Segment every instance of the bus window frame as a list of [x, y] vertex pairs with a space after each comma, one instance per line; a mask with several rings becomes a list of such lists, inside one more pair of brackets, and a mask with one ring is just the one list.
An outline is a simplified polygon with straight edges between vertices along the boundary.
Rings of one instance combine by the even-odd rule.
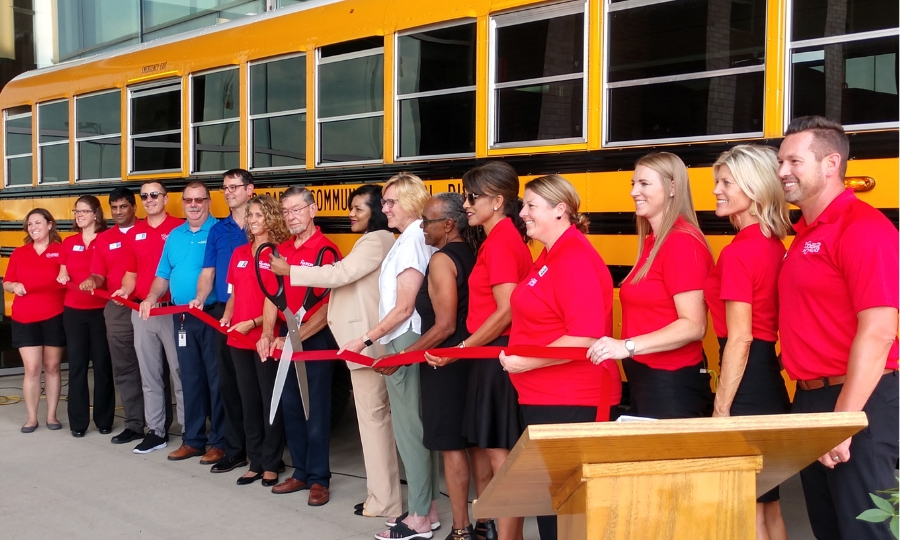
[[[34, 165], [35, 143], [35, 136], [36, 130], [35, 119], [36, 105], [26, 104], [28, 105], [11, 107], [3, 110], [3, 151], [4, 161], [3, 165], [4, 181], [4, 188], [19, 188], [33, 186], [36, 179]], [[31, 151], [27, 153], [10, 155], [6, 153], [7, 146], [8, 142], [6, 137], [7, 131], [7, 123], [11, 120], [17, 120], [25, 117], [29, 117], [31, 121], [31, 143], [30, 145]], [[29, 184], [10, 184], [10, 177], [9, 164], [12, 159], [28, 157], [32, 163], [31, 178]], [[28, 107], [29, 111], [15, 114], [9, 114], [9, 111], [21, 107]]]
[[[247, 90], [245, 98], [247, 106], [247, 124], [246, 129], [247, 137], [248, 170], [257, 171], [305, 170], [309, 158], [305, 155], [303, 165], [296, 165], [265, 167], [255, 167], [254, 162], [255, 147], [254, 120], [267, 119], [301, 114], [306, 116], [306, 123], [309, 123], [309, 102], [303, 109], [292, 109], [270, 113], [252, 114], [252, 82], [251, 75], [253, 66], [298, 58], [304, 58], [302, 75], [306, 80], [307, 74], [306, 66], [307, 60], [307, 52], [300, 52], [291, 54], [265, 58], [248, 62], [246, 85]], [[308, 134], [308, 128], [304, 133], [304, 154], [306, 151], [306, 141]], [[306, 83], [307, 87], [309, 83], [307, 79]]]
[[[100, 183], [104, 182], [121, 181], [121, 156], [123, 133], [121, 123], [118, 134], [104, 135], [99, 135], [82, 138], [78, 138], [78, 100], [85, 99], [106, 94], [119, 94], [119, 116], [121, 119], [122, 103], [122, 91], [119, 87], [115, 89], [103, 90], [77, 95], [73, 97], [74, 105], [72, 113], [75, 126], [73, 152], [74, 182], [78, 184], [83, 184], [96, 182]], [[115, 138], [119, 138], [120, 167], [119, 176], [107, 178], [85, 179], [80, 179], [80, 160], [79, 143]]]
[[243, 119], [240, 109], [242, 97], [239, 95], [236, 101], [239, 113], [233, 118], [194, 122], [194, 78], [230, 71], [235, 71], [235, 86], [241, 93], [242, 85], [239, 65], [227, 65], [190, 73], [188, 77], [188, 94], [187, 98], [188, 116], [188, 143], [189, 153], [188, 157], [189, 169], [189, 176], [220, 176], [229, 169], [206, 171], [196, 171], [196, 140], [195, 129], [210, 126], [230, 124], [237, 124], [238, 140], [237, 148], [238, 158], [237, 168], [241, 166], [241, 151], [240, 136], [242, 132], [241, 123]]
[[[329, 45], [320, 45], [315, 50], [314, 90], [315, 102], [315, 167], [338, 167], [358, 165], [384, 164], [384, 106], [380, 112], [357, 113], [337, 116], [325, 117], [324, 121], [320, 114], [320, 97], [319, 90], [320, 66], [343, 61], [378, 55], [382, 55], [382, 66], [384, 67], [385, 46], [384, 46], [331, 56], [323, 60], [322, 55], [322, 48]], [[328, 123], [352, 120], [357, 120], [382, 117], [382, 157], [378, 159], [335, 162], [322, 163], [321, 154], [321, 127], [323, 123]], [[382, 85], [384, 85], [384, 78], [387, 74], [383, 74]]]
[[[183, 77], [173, 77], [151, 82], [126, 87], [127, 97], [126, 107], [127, 159], [127, 178], [168, 173], [184, 173], [184, 127], [183, 123], [184, 113], [185, 82]], [[176, 130], [167, 130], [138, 135], [139, 139], [162, 135], [178, 133], [180, 140], [179, 145], [180, 163], [178, 168], [166, 169], [143, 170], [139, 171], [134, 170], [134, 142], [135, 138], [132, 132], [133, 122], [133, 100], [138, 97], [173, 91], [176, 87], [179, 94], [179, 116], [182, 120], [182, 125]]]
[[[69, 98], [61, 98], [38, 103], [36, 107], [37, 111], [37, 169], [37, 173], [36, 177], [37, 185], [62, 185], [69, 184], [72, 176], [72, 172], [69, 166], [71, 165], [71, 125], [67, 131], [65, 140], [46, 142], [41, 142], [41, 110], [46, 107], [62, 103], [66, 103], [66, 121], [68, 122], [71, 117], [72, 110]], [[67, 145], [66, 159], [67, 165], [67, 177], [63, 180], [44, 182], [42, 177], [43, 173], [43, 149], [49, 147]]]
[[[590, 42], [590, 2], [586, 0], [568, 0], [547, 5], [529, 6], [524, 9], [495, 13], [490, 15], [488, 25], [489, 38], [488, 49], [487, 97], [488, 108], [487, 121], [487, 133], [488, 151], [495, 150], [552, 146], [585, 145], [588, 141], [589, 78], [588, 74], [592, 59], [589, 54]], [[574, 73], [558, 76], [543, 77], [498, 83], [496, 70], [498, 58], [497, 47], [497, 29], [509, 26], [572, 15], [583, 14], [583, 58], [580, 79], [582, 83], [582, 136], [556, 139], [542, 139], [501, 143], [496, 141], [498, 124], [496, 91], [503, 88], [527, 86], [536, 84], [580, 80]]]
[[[477, 18], [467, 17], [406, 30], [393, 34], [395, 52], [392, 65], [393, 87], [393, 94], [392, 99], [393, 109], [393, 158], [395, 162], [410, 162], [439, 159], [467, 158], [476, 156], [477, 148], [473, 152], [438, 154], [427, 154], [404, 157], [400, 157], [400, 101], [451, 94], [474, 92], [477, 104], [478, 88], [477, 82], [478, 78], [477, 53], [474, 77], [476, 84], [455, 88], [405, 94], [399, 94], [399, 77], [400, 65], [399, 41], [401, 37], [437, 30], [470, 24], [475, 25], [476, 39], [476, 49], [478, 31]], [[478, 129], [476, 111], [475, 131], [472, 138], [477, 139]]]

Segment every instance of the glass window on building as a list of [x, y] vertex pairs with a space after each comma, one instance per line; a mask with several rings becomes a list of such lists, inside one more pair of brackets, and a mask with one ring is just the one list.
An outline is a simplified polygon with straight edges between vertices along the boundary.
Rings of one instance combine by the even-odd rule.
[[37, 109], [38, 113], [38, 148], [39, 184], [53, 183], [68, 183], [69, 176], [69, 102], [66, 100], [39, 104]]
[[129, 89], [130, 110], [129, 127], [129, 145], [130, 173], [170, 172], [182, 170], [181, 155], [182, 142], [181, 123], [181, 81], [177, 80], [169, 81]]
[[306, 160], [306, 54], [262, 62], [250, 65], [250, 168], [255, 169], [294, 167], [304, 167]]
[[7, 186], [32, 186], [32, 113], [30, 105], [5, 110], [3, 114], [5, 138], [5, 174]]
[[140, 0], [71, 0], [57, 3], [59, 60], [63, 61], [93, 54], [99, 50], [140, 43]]
[[36, 59], [34, 21], [34, 13], [31, 0], [17, 0], [13, 3], [7, 2], [0, 3], [0, 89], [17, 75], [36, 68]]
[[475, 151], [475, 104], [476, 26], [475, 22], [397, 36], [398, 55], [396, 71], [398, 158], [414, 158], [473, 155]]
[[99, 180], [116, 180], [121, 178], [121, 93], [117, 90], [109, 92], [75, 97], [76, 147], [76, 181]]
[[607, 142], [713, 138], [740, 135], [748, 136], [761, 134], [763, 125], [764, 70], [766, 26], [766, 2], [762, 0], [661, 0], [657, 1], [625, 0], [608, 4], [607, 18], [606, 138]]
[[585, 3], [579, 1], [526, 10], [496, 17], [492, 20], [493, 42], [491, 75], [492, 123], [491, 146], [519, 146], [526, 144], [581, 142], [585, 140], [586, 104], [585, 58]]
[[239, 116], [240, 96], [239, 71], [237, 67], [191, 76], [192, 172], [220, 172], [239, 167], [240, 145], [240, 121]]
[[822, 115], [853, 129], [876, 129], [898, 125], [898, 42], [898, 3], [894, 0], [794, 0], [791, 5], [792, 18], [789, 73], [790, 103], [789, 119], [806, 115]]
[[254, 15], [265, 12], [266, 6], [265, 0], [192, 0], [188, 2], [168, 0], [141, 0], [141, 21], [142, 41], [146, 41], [211, 26], [250, 15]]
[[318, 85], [317, 108], [319, 164], [352, 163], [373, 163], [383, 161], [383, 102], [384, 82], [383, 59], [383, 37], [376, 37], [323, 47], [317, 50], [318, 60]]

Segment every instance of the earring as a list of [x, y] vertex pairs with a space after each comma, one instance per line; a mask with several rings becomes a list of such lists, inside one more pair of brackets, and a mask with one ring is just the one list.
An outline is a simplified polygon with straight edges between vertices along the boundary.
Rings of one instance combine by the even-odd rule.
[[493, 210], [496, 211], [498, 210], [498, 207], [493, 207]]
[[557, 220], [561, 220], [562, 218], [562, 216], [561, 215], [557, 215], [556, 218]]

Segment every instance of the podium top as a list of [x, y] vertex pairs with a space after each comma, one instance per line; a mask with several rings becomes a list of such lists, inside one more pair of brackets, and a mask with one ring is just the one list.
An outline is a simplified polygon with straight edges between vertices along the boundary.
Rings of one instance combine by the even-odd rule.
[[781, 483], [841, 442], [867, 426], [865, 412], [845, 413], [792, 414], [719, 418], [700, 418], [614, 423], [555, 424], [529, 426], [514, 447], [505, 463], [473, 507], [475, 518], [553, 514], [552, 497], [582, 464], [592, 464], [753, 456], [763, 456], [763, 469], [757, 476], [757, 493], [761, 494]]

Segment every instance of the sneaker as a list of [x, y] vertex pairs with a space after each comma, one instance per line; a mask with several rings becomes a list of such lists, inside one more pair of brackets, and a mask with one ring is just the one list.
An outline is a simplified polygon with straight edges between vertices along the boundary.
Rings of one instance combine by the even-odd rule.
[[165, 448], [167, 445], [168, 436], [163, 437], [159, 436], [156, 432], [151, 430], [147, 433], [142, 442], [137, 445], [134, 449], [133, 452], [137, 454], [144, 454], [152, 452], [159, 449]]

